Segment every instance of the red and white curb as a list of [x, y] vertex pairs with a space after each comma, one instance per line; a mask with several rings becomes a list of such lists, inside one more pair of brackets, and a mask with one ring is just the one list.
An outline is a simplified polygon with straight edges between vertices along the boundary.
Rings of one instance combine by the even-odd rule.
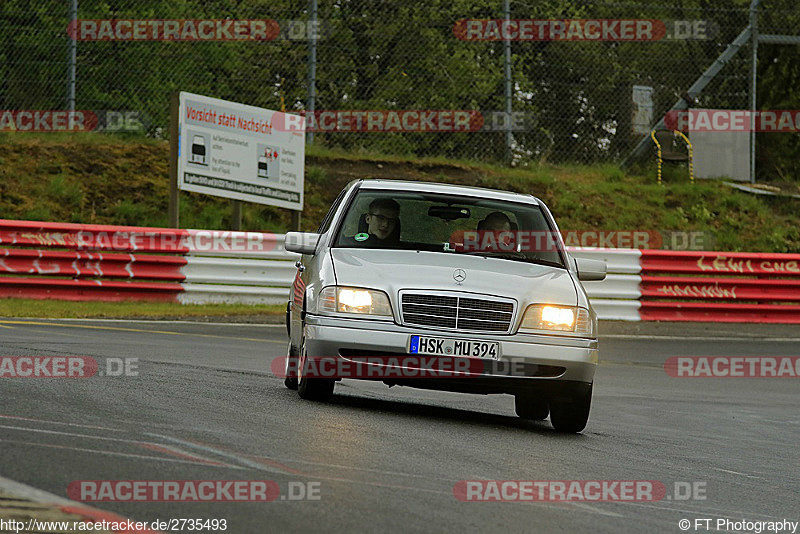
[[[34, 521], [38, 522], [38, 529], [33, 531], [40, 533], [53, 532], [66, 533], [86, 531], [78, 529], [66, 529], [42, 530], [42, 524], [74, 523], [99, 523], [104, 521], [108, 524], [125, 524], [130, 520], [113, 513], [89, 507], [85, 505], [0, 476], [0, 493], [3, 497], [0, 501], [0, 520], [6, 522], [13, 520], [23, 524], [23, 528], [18, 532], [32, 532], [26, 529]], [[119, 534], [158, 534], [161, 532], [152, 529], [140, 530], [105, 530]], [[9, 532], [15, 532], [15, 530], [4, 529]]]

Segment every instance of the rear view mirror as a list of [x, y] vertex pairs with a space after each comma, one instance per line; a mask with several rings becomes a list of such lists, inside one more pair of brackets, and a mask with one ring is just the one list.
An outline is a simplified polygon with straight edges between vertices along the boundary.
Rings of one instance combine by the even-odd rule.
[[470, 217], [471, 213], [468, 208], [452, 206], [431, 206], [428, 211], [428, 215], [432, 217], [436, 217], [447, 221], [451, 221]]
[[315, 251], [320, 235], [315, 233], [299, 232], [288, 232], [285, 236], [284, 247], [286, 251], [307, 255], [313, 255]]
[[601, 281], [606, 278], [607, 270], [607, 266], [606, 261], [582, 258], [575, 258], [579, 280], [584, 281]]

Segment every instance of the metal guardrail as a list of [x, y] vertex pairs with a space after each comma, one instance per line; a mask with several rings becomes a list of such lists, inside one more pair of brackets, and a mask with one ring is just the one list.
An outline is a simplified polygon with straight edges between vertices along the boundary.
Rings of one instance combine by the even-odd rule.
[[800, 323], [800, 254], [734, 253], [698, 251], [640, 250], [605, 249], [601, 250], [572, 249], [573, 256], [607, 260], [609, 274], [605, 281], [583, 283], [600, 318], [626, 320], [699, 321], [722, 322]]
[[800, 254], [736, 253], [650, 250], [642, 252], [642, 292], [640, 316], [644, 320], [736, 322], [789, 323], [800, 324]]
[[258, 304], [282, 303], [286, 301], [295, 270], [293, 260], [298, 256], [283, 250], [284, 235], [264, 233], [191, 230], [0, 220], [0, 279], [0, 297], [77, 300], [127, 300], [172, 301], [184, 303], [235, 303]]
[[600, 319], [610, 320], [641, 321], [639, 313], [641, 293], [639, 289], [641, 266], [640, 262], [641, 251], [637, 249], [610, 249], [574, 248], [570, 247], [568, 252], [575, 257], [601, 260], [606, 262], [608, 275], [604, 281], [583, 282], [593, 308]]

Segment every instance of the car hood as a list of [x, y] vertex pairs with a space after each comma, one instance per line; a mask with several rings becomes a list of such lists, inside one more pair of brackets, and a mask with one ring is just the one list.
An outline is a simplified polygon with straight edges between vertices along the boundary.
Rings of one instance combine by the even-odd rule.
[[[508, 297], [517, 301], [521, 309], [532, 303], [544, 303], [573, 306], [577, 304], [577, 290], [570, 274], [565, 269], [516, 261], [485, 257], [420, 251], [332, 248], [331, 253], [337, 284], [383, 290], [389, 293], [390, 299], [396, 304], [399, 290], [446, 290]], [[466, 277], [459, 285], [454, 278], [456, 269], [462, 269]]]

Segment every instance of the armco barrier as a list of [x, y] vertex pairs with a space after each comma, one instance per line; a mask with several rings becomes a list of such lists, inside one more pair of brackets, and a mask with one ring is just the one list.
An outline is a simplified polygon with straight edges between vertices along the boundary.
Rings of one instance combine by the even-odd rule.
[[0, 249], [0, 263], [4, 273], [27, 273], [39, 275], [67, 276], [75, 278], [126, 278], [181, 281], [185, 278], [180, 269], [188, 262], [184, 258], [175, 256], [133, 254], [99, 253], [64, 251], [13, 249]]
[[606, 262], [608, 273], [605, 280], [598, 282], [583, 282], [592, 304], [599, 318], [609, 320], [641, 321], [639, 313], [641, 292], [639, 288], [641, 267], [640, 261], [641, 251], [634, 249], [599, 249], [569, 248], [570, 253], [575, 257], [602, 260]]
[[570, 249], [573, 256], [607, 260], [609, 273], [607, 279], [601, 282], [586, 282], [584, 285], [599, 316], [606, 319], [635, 320], [789, 323], [800, 324], [800, 254], [735, 253], [655, 250], [628, 250], [608, 249], [602, 250]]
[[[71, 300], [147, 300], [189, 303], [285, 303], [295, 274], [294, 260], [299, 256], [283, 250], [284, 235], [277, 234], [69, 224], [0, 220], [0, 297], [52, 298]], [[572, 256], [605, 260], [609, 273], [605, 281], [583, 283], [600, 318], [622, 320], [715, 321], [800, 323], [800, 254], [772, 254], [569, 248]]]
[[103, 301], [143, 300], [150, 301], [176, 301], [179, 293], [183, 291], [181, 284], [175, 283], [153, 283], [139, 282], [133, 283], [114, 281], [97, 282], [88, 280], [51, 279], [37, 278], [13, 277], [0, 277], [0, 297], [11, 297], [37, 299], [52, 299], [78, 301], [82, 300]]
[[800, 254], [733, 253], [711, 252], [644, 250], [641, 257], [642, 273], [642, 305], [639, 313], [643, 320], [785, 323], [800, 323]]
[[0, 297], [17, 297], [47, 299], [117, 301], [122, 300], [171, 301], [186, 303], [282, 303], [286, 301], [295, 270], [293, 261], [298, 256], [283, 250], [283, 235], [248, 232], [233, 232], [33, 222], [26, 221], [0, 220]]

